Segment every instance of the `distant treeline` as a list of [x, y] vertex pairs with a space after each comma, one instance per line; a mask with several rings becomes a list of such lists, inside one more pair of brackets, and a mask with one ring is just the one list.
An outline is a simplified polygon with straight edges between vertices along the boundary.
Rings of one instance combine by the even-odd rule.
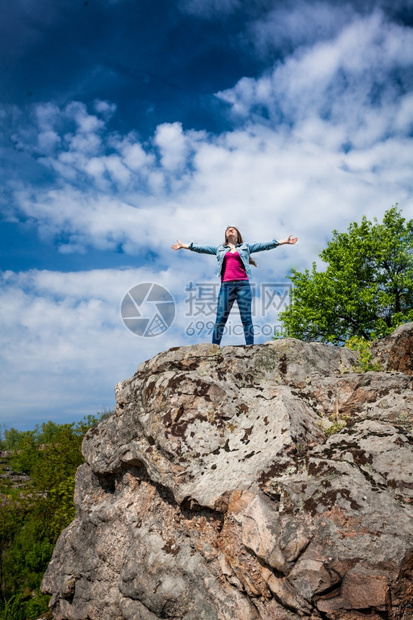
[[82, 462], [81, 445], [84, 436], [87, 431], [113, 412], [109, 411], [86, 417], [78, 423], [58, 424], [50, 421], [45, 422], [31, 431], [19, 431], [14, 428], [3, 430], [0, 434], [0, 538], [0, 620], [27, 620], [37, 618], [48, 611], [49, 597], [40, 593], [40, 585], [58, 537], [65, 527], [73, 520], [75, 513], [73, 501], [75, 471]]
[[[39, 445], [46, 444], [54, 442], [59, 432], [63, 425], [57, 424], [51, 420], [35, 426], [35, 429], [31, 431], [20, 431], [13, 427], [9, 429], [0, 427], [0, 451], [11, 451], [18, 450], [25, 441], [28, 436], [32, 437], [33, 442]], [[95, 416], [91, 416], [90, 419], [95, 419]], [[86, 423], [89, 418], [85, 418]]]

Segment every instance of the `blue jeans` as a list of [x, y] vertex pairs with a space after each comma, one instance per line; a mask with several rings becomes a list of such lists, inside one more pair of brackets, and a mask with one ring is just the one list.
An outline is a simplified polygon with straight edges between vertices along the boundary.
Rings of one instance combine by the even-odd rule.
[[250, 345], [254, 344], [254, 337], [251, 313], [252, 293], [250, 285], [248, 280], [222, 282], [218, 298], [217, 315], [213, 333], [212, 343], [216, 344], [220, 344], [228, 317], [235, 300], [237, 301], [243, 327], [246, 344]]

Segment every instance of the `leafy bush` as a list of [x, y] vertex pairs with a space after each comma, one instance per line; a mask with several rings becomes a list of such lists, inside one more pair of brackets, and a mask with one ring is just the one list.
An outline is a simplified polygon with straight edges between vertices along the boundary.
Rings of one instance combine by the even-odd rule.
[[97, 416], [88, 416], [78, 423], [58, 425], [52, 422], [44, 423], [33, 431], [3, 433], [9, 446], [13, 445], [14, 453], [7, 461], [14, 471], [28, 473], [29, 479], [24, 488], [12, 489], [7, 482], [1, 483], [0, 516], [0, 620], [27, 620], [38, 617], [47, 611], [49, 597], [40, 593], [40, 585], [58, 537], [65, 527], [73, 520], [75, 513], [73, 500], [75, 471], [83, 461], [81, 450], [82, 439], [87, 431], [111, 413], [105, 412]]
[[364, 338], [356, 336], [352, 336], [345, 344], [346, 347], [354, 351], [358, 351], [360, 355], [359, 362], [357, 370], [361, 372], [374, 371], [380, 371], [381, 367], [380, 363], [374, 361], [371, 351], [371, 347], [372, 343]]

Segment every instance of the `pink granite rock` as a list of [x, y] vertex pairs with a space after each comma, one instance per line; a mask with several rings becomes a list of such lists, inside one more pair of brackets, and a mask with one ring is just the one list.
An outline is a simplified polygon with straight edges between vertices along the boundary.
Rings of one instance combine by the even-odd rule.
[[[151, 620], [166, 618], [185, 620], [290, 620], [298, 618], [342, 620], [373, 619], [407, 620], [412, 618], [413, 526], [413, 416], [412, 379], [408, 370], [356, 373], [357, 354], [331, 346], [288, 339], [250, 347], [218, 347], [206, 344], [169, 350], [142, 364], [134, 377], [118, 385], [116, 413], [88, 433], [83, 447], [86, 463], [78, 469], [75, 494], [76, 518], [59, 539], [43, 582], [43, 591], [52, 594], [51, 607], [55, 620]], [[384, 367], [386, 350], [393, 361], [397, 335], [390, 346], [379, 346]], [[410, 340], [413, 326], [404, 327], [403, 343]]]

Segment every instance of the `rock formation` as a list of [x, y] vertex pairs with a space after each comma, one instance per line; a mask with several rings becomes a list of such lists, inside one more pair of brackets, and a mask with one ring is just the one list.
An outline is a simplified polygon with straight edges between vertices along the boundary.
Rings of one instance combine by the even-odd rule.
[[75, 495], [77, 516], [59, 539], [43, 582], [43, 591], [52, 594], [51, 607], [55, 620], [155, 620], [163, 618], [186, 620], [289, 620], [294, 618], [327, 619], [413, 619], [413, 460], [412, 456], [413, 384], [411, 359], [413, 324], [409, 324], [374, 350], [385, 370], [378, 372], [357, 373], [357, 354], [344, 348], [285, 339], [254, 346], [222, 347], [206, 344], [171, 349], [142, 364], [134, 377], [118, 385], [116, 412], [86, 435], [83, 446], [86, 463], [77, 471]]

